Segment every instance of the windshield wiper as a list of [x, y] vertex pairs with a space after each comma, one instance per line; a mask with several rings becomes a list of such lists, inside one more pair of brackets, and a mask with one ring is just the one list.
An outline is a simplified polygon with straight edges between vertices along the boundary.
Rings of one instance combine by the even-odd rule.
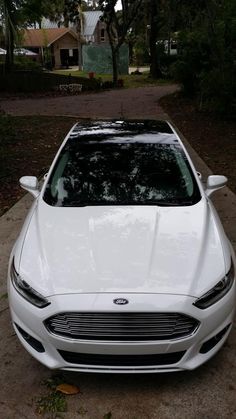
[[160, 206], [164, 207], [175, 206], [187, 206], [192, 205], [195, 203], [191, 200], [174, 200], [170, 201], [160, 200], [161, 201], [147, 200], [149, 201], [132, 202], [126, 201], [128, 202], [122, 201], [124, 202], [93, 202], [95, 201], [88, 202], [72, 201], [64, 203], [63, 202], [61, 206], [66, 207], [77, 207], [98, 206], [143, 206], [141, 205], [149, 206], [147, 205], [154, 206]]
[[142, 205], [148, 205], [165, 206], [186, 206], [193, 205], [193, 201], [191, 200], [179, 200], [175, 199], [177, 200], [165, 201], [166, 200], [157, 201], [147, 201]]

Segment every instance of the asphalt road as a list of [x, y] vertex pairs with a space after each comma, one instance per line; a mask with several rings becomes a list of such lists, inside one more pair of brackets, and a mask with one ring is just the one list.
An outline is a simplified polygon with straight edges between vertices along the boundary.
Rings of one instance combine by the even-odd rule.
[[[94, 419], [132, 419], [236, 419], [236, 359], [235, 355], [236, 339], [236, 330], [234, 326], [229, 339], [222, 349], [212, 360], [195, 371], [163, 374], [124, 375], [68, 373], [64, 374], [64, 382], [71, 382], [79, 387], [81, 391], [78, 395], [65, 397], [68, 403], [68, 411], [60, 416], [67, 419], [79, 418]], [[0, 377], [0, 419], [39, 418], [36, 412], [37, 402], [42, 395], [49, 395], [50, 391], [43, 382], [52, 377], [53, 373], [37, 362], [25, 351], [18, 341], [11, 326], [6, 291], [6, 276], [9, 253], [31, 202], [31, 198], [27, 195], [0, 219], [0, 336], [1, 340], [0, 349], [1, 372]], [[236, 197], [229, 189], [225, 189], [215, 194], [214, 200], [224, 225], [225, 229], [233, 244], [236, 248]], [[143, 95], [141, 89], [137, 89], [142, 97], [143, 106], [135, 116], [141, 118], [145, 110], [145, 115], [159, 117], [164, 114], [156, 101], [156, 96], [151, 91], [152, 103], [145, 87]], [[197, 168], [205, 179], [210, 171], [187, 143], [188, 148], [194, 159]], [[103, 106], [103, 96], [99, 94], [95, 100], [99, 109]], [[115, 91], [111, 94], [110, 110], [113, 108]], [[37, 99], [30, 109], [34, 112], [38, 105]], [[44, 418], [56, 418], [54, 414], [47, 413]], [[15, 105], [15, 110], [10, 112], [19, 114], [20, 108]], [[116, 117], [116, 107], [113, 115], [106, 115]], [[21, 109], [22, 115], [27, 110]], [[109, 108], [109, 102], [105, 105]], [[148, 112], [150, 104], [150, 115]], [[99, 105], [99, 95], [101, 101]]]

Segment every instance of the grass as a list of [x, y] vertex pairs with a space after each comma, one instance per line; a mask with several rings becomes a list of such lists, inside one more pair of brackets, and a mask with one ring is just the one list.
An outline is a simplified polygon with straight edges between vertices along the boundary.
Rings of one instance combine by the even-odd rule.
[[62, 413], [67, 411], [67, 403], [66, 399], [64, 395], [55, 391], [53, 391], [48, 394], [44, 396], [37, 400], [36, 404], [37, 406], [36, 411], [41, 415], [43, 415], [47, 413], [51, 413], [51, 417], [55, 417], [54, 418], [58, 417], [58, 413]]
[[[139, 75], [132, 74], [119, 76], [119, 78], [123, 80], [124, 82], [124, 86], [125, 88], [129, 88], [144, 87], [150, 85], [158, 85], [169, 84], [171, 80], [164, 79], [160, 79], [156, 80], [151, 78], [148, 71], [146, 71]], [[52, 73], [64, 75], [68, 76], [70, 73], [72, 76], [81, 77], [87, 77], [88, 79], [88, 73], [82, 71], [60, 70], [56, 70]], [[112, 75], [110, 74], [95, 74], [96, 79], [102, 79], [103, 82], [108, 81], [112, 81]]]
[[49, 393], [40, 397], [36, 402], [36, 412], [41, 415], [50, 414], [50, 419], [59, 418], [61, 413], [67, 412], [67, 401], [65, 395], [61, 393], [56, 390], [57, 385], [63, 383], [64, 379], [63, 375], [58, 374], [50, 376], [50, 378], [40, 383], [48, 389]]
[[40, 397], [36, 402], [36, 412], [41, 415], [50, 413], [52, 419], [59, 417], [58, 413], [62, 413], [67, 411], [67, 403], [65, 395], [61, 393], [56, 391], [57, 385], [58, 385], [64, 382], [64, 376], [61, 374], [54, 374], [49, 378], [45, 380], [40, 383], [48, 389], [49, 393]]

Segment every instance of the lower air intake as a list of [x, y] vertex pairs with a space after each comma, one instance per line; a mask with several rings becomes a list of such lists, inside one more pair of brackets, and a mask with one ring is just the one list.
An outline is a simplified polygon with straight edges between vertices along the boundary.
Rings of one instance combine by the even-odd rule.
[[92, 366], [129, 367], [155, 366], [166, 365], [170, 365], [175, 364], [180, 361], [186, 351], [159, 354], [137, 355], [109, 355], [77, 353], [59, 350], [59, 353], [65, 361], [72, 364], [76, 364]]

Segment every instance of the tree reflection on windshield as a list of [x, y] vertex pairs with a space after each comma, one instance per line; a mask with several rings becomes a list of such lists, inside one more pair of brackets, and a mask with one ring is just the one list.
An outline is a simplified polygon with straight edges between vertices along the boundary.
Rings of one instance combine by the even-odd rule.
[[190, 205], [196, 203], [200, 198], [198, 188], [188, 163], [179, 146], [171, 144], [137, 143], [80, 142], [76, 142], [65, 146], [60, 155], [49, 181], [45, 192], [44, 199], [49, 205], [60, 206], [107, 205], [153, 205], [157, 204], [164, 205]]

